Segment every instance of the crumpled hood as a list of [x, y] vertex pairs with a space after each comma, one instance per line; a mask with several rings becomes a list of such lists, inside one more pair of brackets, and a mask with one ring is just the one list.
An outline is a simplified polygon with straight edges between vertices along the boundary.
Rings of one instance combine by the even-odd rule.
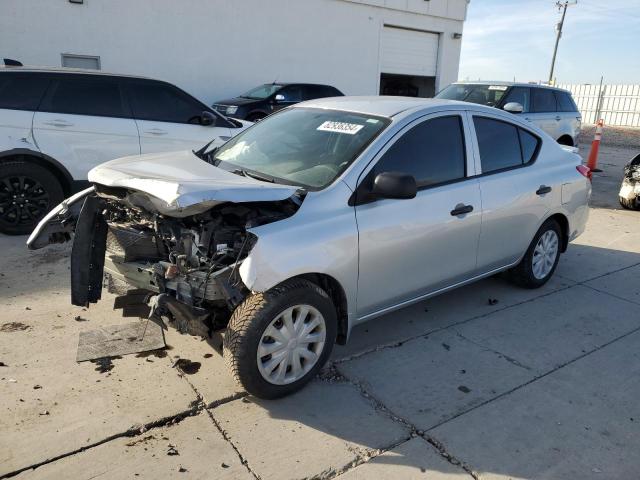
[[229, 202], [283, 201], [295, 194], [299, 187], [270, 183], [232, 173], [212, 165], [202, 160], [189, 151], [174, 152], [125, 157], [110, 161], [93, 168], [87, 176], [90, 182], [110, 187], [124, 188], [138, 192], [143, 195], [130, 195], [131, 199], [136, 201], [137, 205], [148, 209], [152, 208], [163, 214], [176, 217], [183, 217], [201, 213], [220, 203]]

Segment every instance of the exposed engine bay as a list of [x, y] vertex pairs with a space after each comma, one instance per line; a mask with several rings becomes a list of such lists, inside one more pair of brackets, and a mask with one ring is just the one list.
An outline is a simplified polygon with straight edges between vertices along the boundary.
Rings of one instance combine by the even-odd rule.
[[170, 217], [152, 210], [147, 202], [142, 201], [138, 192], [96, 185], [94, 195], [86, 197], [75, 226], [75, 235], [71, 261], [72, 304], [86, 306], [99, 300], [103, 285], [117, 296], [114, 308], [122, 308], [124, 316], [159, 318], [166, 317], [181, 331], [204, 336], [226, 327], [231, 314], [250, 292], [243, 284], [237, 269], [256, 243], [257, 237], [249, 232], [251, 228], [287, 218], [297, 211], [302, 198], [296, 196], [280, 201], [237, 203], [222, 203], [201, 214], [180, 218]]

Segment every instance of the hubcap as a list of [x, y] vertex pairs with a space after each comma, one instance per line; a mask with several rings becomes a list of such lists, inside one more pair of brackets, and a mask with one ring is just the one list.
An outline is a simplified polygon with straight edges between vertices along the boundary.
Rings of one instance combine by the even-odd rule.
[[288, 308], [282, 312], [267, 326], [258, 344], [257, 357], [258, 368], [263, 378], [270, 383], [278, 385], [285, 385], [300, 379], [309, 372], [318, 361], [324, 347], [326, 335], [326, 327], [324, 317], [317, 309], [309, 305], [297, 305]]
[[6, 176], [0, 179], [0, 218], [4, 223], [16, 226], [20, 225], [31, 224], [38, 220], [47, 213], [49, 206], [49, 195], [42, 185], [36, 180], [26, 176], [18, 175]]
[[539, 239], [533, 253], [532, 269], [534, 277], [539, 280], [543, 279], [549, 275], [555, 263], [558, 253], [559, 240], [557, 233], [553, 230], [547, 230]]

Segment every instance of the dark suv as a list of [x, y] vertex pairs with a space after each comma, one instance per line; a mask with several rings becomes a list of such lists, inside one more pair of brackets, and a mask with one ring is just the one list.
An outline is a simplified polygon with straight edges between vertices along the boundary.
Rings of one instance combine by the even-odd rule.
[[253, 122], [258, 121], [270, 114], [290, 105], [307, 100], [329, 97], [342, 96], [344, 94], [334, 87], [326, 85], [294, 83], [273, 83], [259, 86], [235, 98], [218, 101], [212, 107], [224, 115]]

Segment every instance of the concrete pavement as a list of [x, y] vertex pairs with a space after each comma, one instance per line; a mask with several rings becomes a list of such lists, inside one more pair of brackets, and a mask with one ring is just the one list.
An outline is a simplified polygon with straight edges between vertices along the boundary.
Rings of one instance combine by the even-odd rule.
[[[160, 478], [327, 478], [450, 479], [473, 478], [635, 478], [640, 467], [640, 352], [640, 218], [637, 213], [617, 210], [615, 181], [594, 180], [595, 197], [599, 207], [592, 209], [587, 232], [573, 243], [561, 260], [555, 277], [541, 290], [522, 290], [494, 277], [407, 308], [355, 328], [349, 345], [335, 349], [328, 369], [300, 393], [279, 401], [262, 401], [246, 396], [230, 379], [219, 356], [202, 339], [166, 332], [168, 349], [150, 354], [125, 356], [108, 363], [75, 363], [75, 353], [79, 331], [128, 321], [111, 310], [110, 298], [86, 310], [68, 305], [68, 248], [26, 252], [23, 238], [0, 237], [4, 260], [0, 272], [0, 409], [0, 478]], [[631, 152], [618, 149], [610, 163], [621, 162]], [[606, 167], [604, 175], [616, 176], [618, 167]], [[173, 365], [183, 358], [183, 370]]]

